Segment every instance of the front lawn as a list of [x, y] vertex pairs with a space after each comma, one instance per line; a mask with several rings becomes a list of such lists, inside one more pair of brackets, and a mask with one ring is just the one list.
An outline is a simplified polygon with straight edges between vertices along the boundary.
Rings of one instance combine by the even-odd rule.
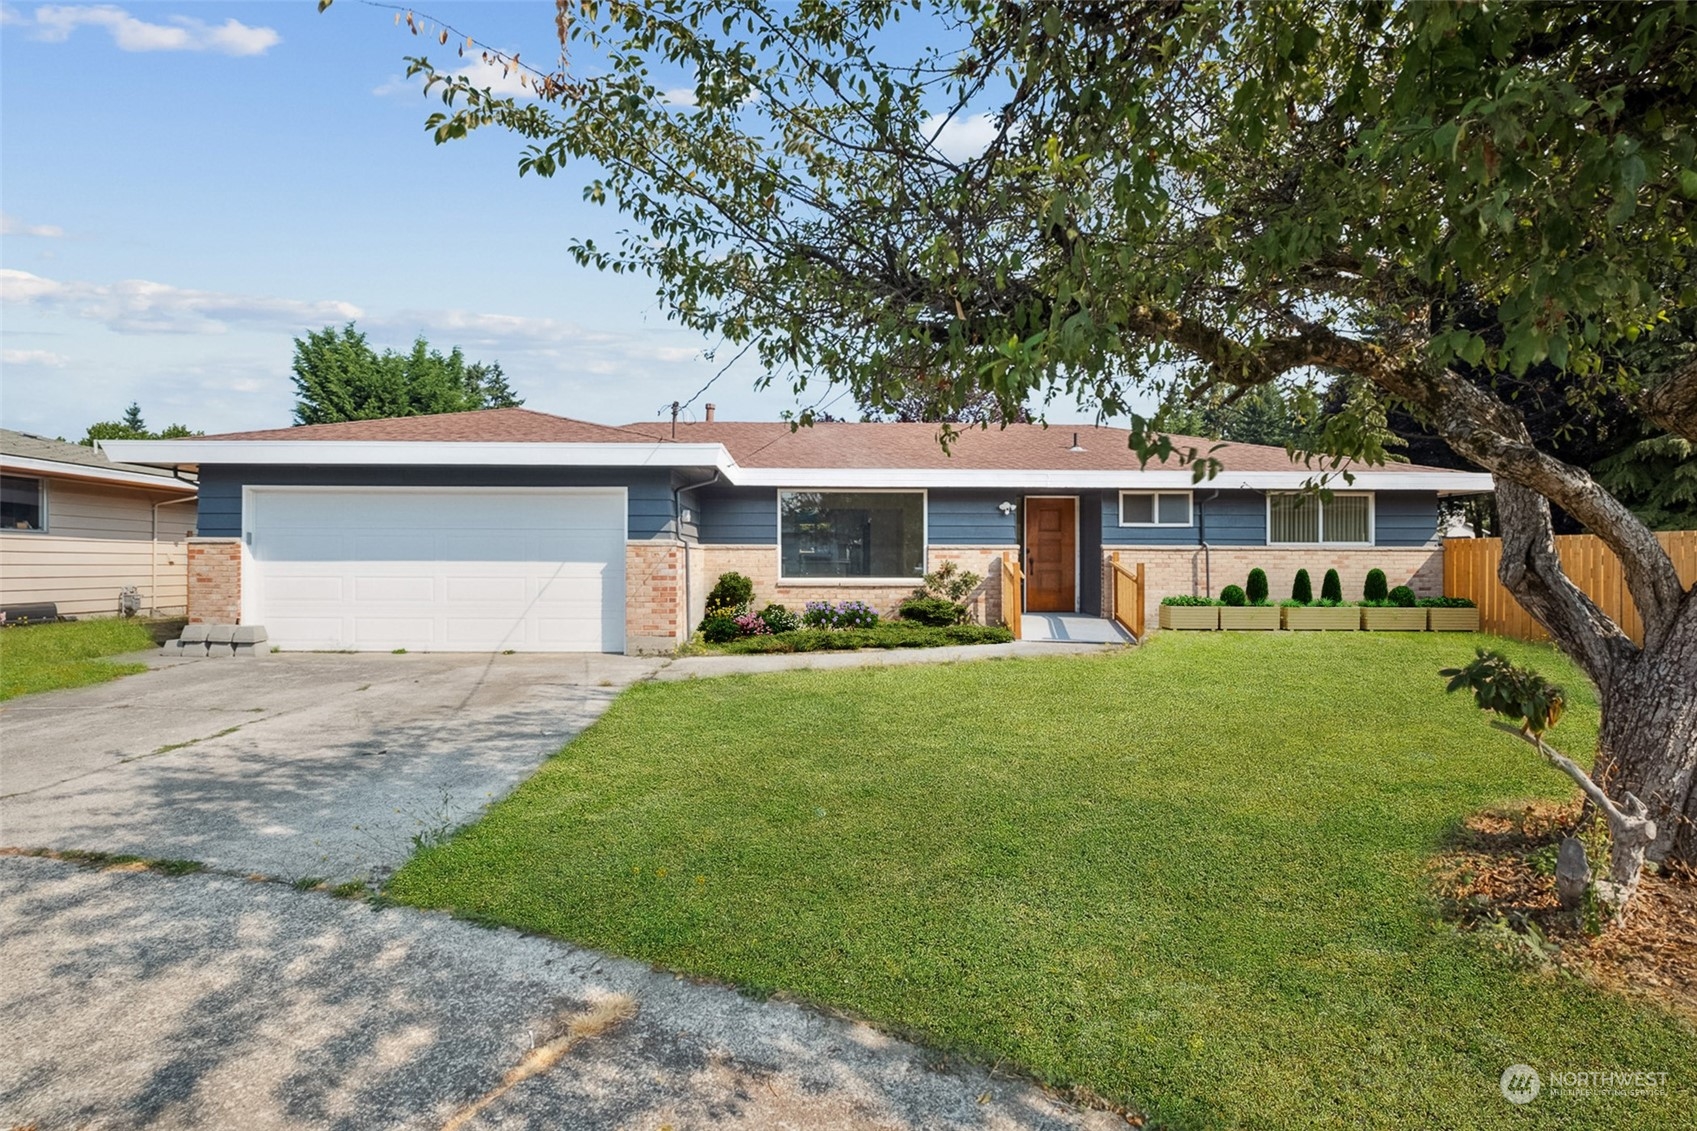
[[146, 670], [145, 663], [113, 663], [105, 657], [147, 650], [155, 647], [148, 624], [139, 621], [110, 618], [93, 620], [0, 628], [0, 701], [25, 694], [87, 685]]
[[[1425, 869], [1465, 814], [1508, 799], [1565, 796], [1564, 781], [1509, 738], [1492, 732], [1466, 697], [1445, 695], [1435, 669], [1468, 658], [1481, 637], [1422, 634], [1224, 634], [1162, 635], [1135, 651], [1094, 656], [786, 674], [639, 685], [478, 825], [415, 858], [390, 884], [390, 896], [555, 935], [670, 967], [850, 1010], [935, 1045], [1022, 1067], [1056, 1084], [1081, 1086], [1172, 1126], [1672, 1127], [1697, 1122], [1697, 1031], [1671, 1014], [1613, 997], [1568, 975], [1530, 970], [1438, 920]], [[1519, 1061], [1543, 1071], [1666, 1071], [1667, 1088], [1634, 1098], [1545, 1096], [1521, 1109], [1498, 1094], [1499, 1075]], [[1492, 642], [1566, 682], [1574, 705], [1554, 738], [1581, 755], [1595, 742], [1595, 700], [1574, 669], [1545, 647]]]

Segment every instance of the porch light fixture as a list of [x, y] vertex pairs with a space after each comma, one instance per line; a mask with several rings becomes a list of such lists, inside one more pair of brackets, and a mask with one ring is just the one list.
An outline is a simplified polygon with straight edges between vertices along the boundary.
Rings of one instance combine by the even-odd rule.
[[1007, 516], [1012, 516], [1017, 508], [1013, 502], [1009, 501], [1004, 501], [999, 504], [997, 508], [1002, 515]]

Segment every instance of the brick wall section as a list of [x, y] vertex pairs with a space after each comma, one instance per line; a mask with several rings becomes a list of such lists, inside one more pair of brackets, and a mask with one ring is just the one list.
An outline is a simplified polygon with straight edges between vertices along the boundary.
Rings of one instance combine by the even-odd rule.
[[669, 650], [687, 638], [687, 630], [683, 570], [686, 547], [678, 542], [647, 541], [626, 543], [626, 651], [631, 654]]
[[241, 600], [242, 542], [237, 539], [194, 538], [187, 541], [187, 573], [188, 577], [187, 614], [190, 621], [196, 623], [234, 624], [240, 621]]
[[[860, 599], [887, 618], [920, 584], [919, 580], [869, 584], [802, 584], [778, 581], [778, 553], [773, 545], [707, 545], [701, 547], [703, 569], [700, 576], [703, 592], [710, 589], [721, 574], [734, 571], [749, 577], [755, 585], [754, 608], [775, 601], [798, 613], [809, 601], [827, 601], [833, 603]], [[962, 570], [978, 573], [982, 579], [967, 601], [977, 622], [994, 625], [1001, 621], [999, 576], [995, 562], [1009, 546], [949, 546], [931, 546], [928, 551], [928, 569], [935, 569], [946, 561], [956, 561]]]
[[[1205, 594], [1204, 581], [1206, 574], [1202, 550], [1194, 548], [1120, 548], [1122, 565], [1133, 566], [1142, 561], [1146, 567], [1145, 615], [1148, 626], [1156, 624], [1160, 599], [1172, 595], [1217, 595], [1225, 585], [1245, 585], [1250, 568], [1260, 567], [1268, 574], [1270, 598], [1275, 601], [1289, 598], [1296, 571], [1304, 568], [1309, 571], [1315, 596], [1319, 595], [1324, 574], [1330, 567], [1339, 570], [1345, 600], [1359, 600], [1366, 574], [1372, 568], [1384, 569], [1389, 587], [1407, 584], [1420, 596], [1439, 596], [1443, 590], [1443, 554], [1441, 548], [1383, 548], [1361, 549], [1241, 547], [1217, 548], [1212, 551], [1212, 592]], [[1102, 616], [1110, 615], [1112, 595], [1109, 572], [1110, 551], [1104, 551], [1102, 566], [1104, 579]]]

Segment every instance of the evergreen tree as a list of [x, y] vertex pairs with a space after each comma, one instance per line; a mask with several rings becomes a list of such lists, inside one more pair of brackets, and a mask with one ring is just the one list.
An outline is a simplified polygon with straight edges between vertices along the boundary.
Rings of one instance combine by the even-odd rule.
[[498, 362], [469, 364], [458, 346], [445, 355], [432, 347], [421, 333], [406, 354], [388, 349], [379, 355], [352, 322], [340, 328], [327, 327], [296, 339], [292, 369], [296, 393], [295, 422], [302, 425], [344, 421], [459, 412], [495, 407], [515, 407], [523, 403], [507, 382]]

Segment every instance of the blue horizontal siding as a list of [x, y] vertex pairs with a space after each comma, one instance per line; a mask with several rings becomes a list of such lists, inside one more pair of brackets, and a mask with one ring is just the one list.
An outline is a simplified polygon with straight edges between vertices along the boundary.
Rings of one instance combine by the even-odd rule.
[[673, 535], [671, 473], [667, 470], [530, 467], [361, 467], [205, 465], [201, 468], [197, 531], [203, 537], [239, 537], [242, 532], [241, 497], [243, 486], [271, 486], [550, 487], [622, 486], [628, 488], [629, 538], [641, 540]]
[[1426, 545], [1436, 540], [1438, 517], [1438, 496], [1431, 492], [1378, 492], [1375, 497], [1375, 544], [1381, 546], [1398, 546], [1417, 547]]
[[695, 493], [698, 501], [700, 541], [705, 544], [744, 544], [775, 545], [777, 541], [777, 491], [770, 488], [736, 488], [721, 486], [701, 490]]
[[984, 490], [932, 490], [928, 497], [928, 539], [932, 545], [1015, 545], [1019, 542], [1017, 512], [1004, 515], [998, 509], [1003, 502], [1019, 503], [1019, 492]]

